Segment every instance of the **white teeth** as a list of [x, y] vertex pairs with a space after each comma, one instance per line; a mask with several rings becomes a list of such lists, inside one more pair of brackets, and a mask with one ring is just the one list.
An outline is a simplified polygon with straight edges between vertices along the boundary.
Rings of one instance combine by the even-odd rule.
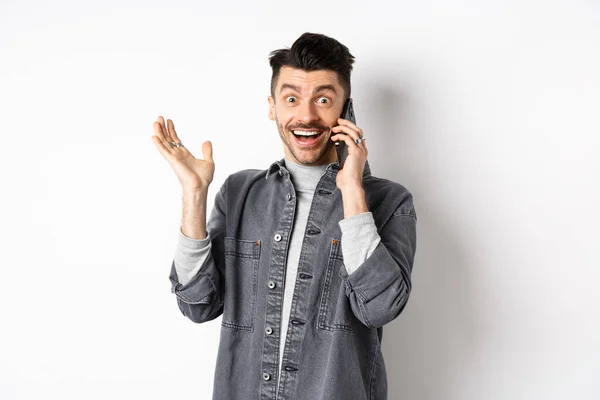
[[320, 133], [320, 131], [293, 131], [294, 134], [301, 136], [312, 136], [316, 135]]

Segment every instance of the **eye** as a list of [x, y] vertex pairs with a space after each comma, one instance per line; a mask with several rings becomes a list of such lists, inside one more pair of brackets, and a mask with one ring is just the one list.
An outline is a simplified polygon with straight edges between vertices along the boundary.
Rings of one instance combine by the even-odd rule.
[[296, 102], [296, 100], [295, 96], [287, 96], [285, 99], [285, 101], [291, 103]]
[[322, 104], [326, 104], [330, 102], [329, 98], [325, 97], [320, 97], [317, 101]]

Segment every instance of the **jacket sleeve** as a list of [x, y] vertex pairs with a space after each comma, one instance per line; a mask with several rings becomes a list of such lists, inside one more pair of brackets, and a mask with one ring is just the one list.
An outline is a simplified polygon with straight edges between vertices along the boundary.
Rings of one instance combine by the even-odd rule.
[[354, 314], [362, 323], [371, 328], [379, 328], [396, 318], [402, 311], [406, 305], [411, 291], [411, 275], [416, 249], [416, 213], [411, 200], [408, 206], [399, 206], [380, 230], [379, 234], [381, 239], [374, 252], [354, 271], [349, 276], [344, 269], [341, 273], [345, 281], [345, 292], [349, 299], [351, 308]]
[[342, 251], [346, 272], [350, 275], [375, 251], [381, 240], [371, 212], [365, 212], [342, 220], [338, 223], [341, 231]]
[[195, 239], [185, 236], [180, 226], [177, 244], [173, 262], [179, 283], [184, 285], [191, 281], [198, 273], [201, 268], [205, 263], [207, 258], [211, 256], [211, 238], [209, 233], [204, 239]]
[[198, 256], [197, 262], [202, 263], [196, 275], [188, 282], [184, 284], [180, 283], [175, 265], [176, 259], [172, 262], [169, 278], [171, 282], [171, 292], [175, 294], [179, 308], [184, 315], [194, 322], [200, 323], [212, 320], [220, 316], [223, 312], [224, 274], [224, 255], [223, 246], [225, 227], [225, 185], [223, 185], [215, 198], [214, 206], [207, 224], [207, 233], [210, 237], [210, 252], [207, 257]]

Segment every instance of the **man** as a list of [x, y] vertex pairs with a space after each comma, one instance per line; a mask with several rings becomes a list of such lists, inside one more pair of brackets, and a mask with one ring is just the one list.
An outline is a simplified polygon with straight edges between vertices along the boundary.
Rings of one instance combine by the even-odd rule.
[[[305, 33], [290, 48], [271, 52], [270, 63], [273, 72], [269, 100], [269, 118], [275, 121], [284, 147], [285, 158], [275, 162], [266, 170], [245, 170], [229, 175], [216, 195], [214, 207], [207, 224], [206, 219], [207, 191], [214, 172], [211, 142], [205, 142], [202, 149], [204, 160], [197, 159], [181, 144], [171, 120], [154, 122], [154, 143], [174, 170], [183, 185], [183, 219], [170, 277], [180, 310], [194, 322], [201, 323], [222, 316], [220, 341], [214, 378], [213, 399], [225, 400], [274, 399], [316, 400], [347, 399], [387, 399], [387, 377], [381, 347], [383, 326], [397, 317], [406, 305], [411, 289], [410, 277], [416, 248], [416, 215], [411, 193], [401, 185], [371, 175], [367, 159], [368, 152], [362, 130], [352, 122], [339, 118], [345, 101], [350, 97], [350, 75], [354, 58], [343, 44], [324, 35]], [[335, 147], [335, 141], [344, 141], [348, 147], [348, 155], [341, 170]]]

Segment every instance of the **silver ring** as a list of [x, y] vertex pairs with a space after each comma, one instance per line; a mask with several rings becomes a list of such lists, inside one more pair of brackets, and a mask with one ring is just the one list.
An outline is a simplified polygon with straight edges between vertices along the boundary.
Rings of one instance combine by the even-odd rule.
[[356, 144], [360, 144], [361, 143], [363, 139], [361, 138], [357, 139], [354, 140]]
[[185, 147], [181, 142], [177, 143], [173, 142], [168, 143], [170, 144], [171, 148], [176, 147]]

